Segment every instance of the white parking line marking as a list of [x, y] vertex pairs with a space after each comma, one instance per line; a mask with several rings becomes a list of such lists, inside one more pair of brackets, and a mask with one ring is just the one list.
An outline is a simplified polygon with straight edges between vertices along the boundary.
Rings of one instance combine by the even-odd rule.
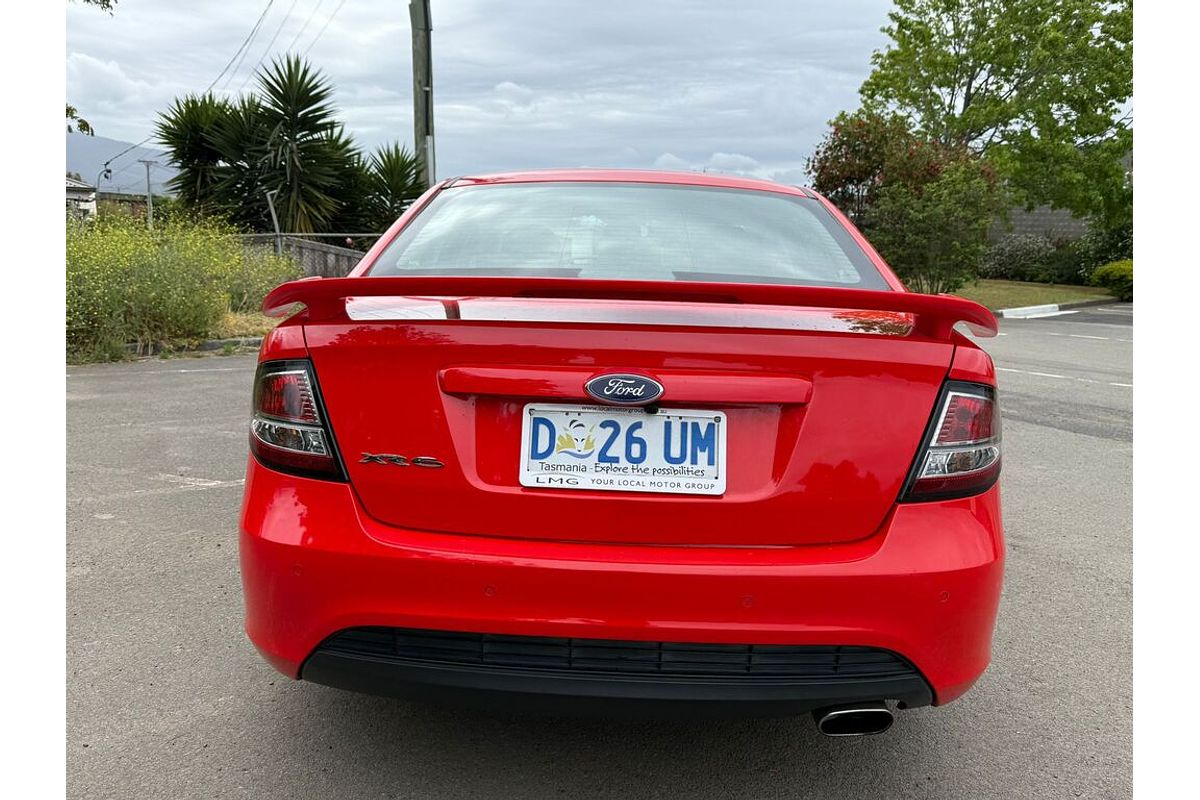
[[[1065, 337], [1089, 339], [1120, 342], [1130, 343], [1134, 340], [1127, 338], [1108, 337], [1077, 334], [1069, 334], [1057, 332], [1030, 330], [1022, 330], [1021, 334], [1027, 334], [1057, 337]], [[998, 333], [999, 336], [1009, 335], [1007, 333]], [[1107, 326], [1110, 327], [1126, 327], [1124, 326]]]
[[[1031, 375], [1032, 376], [1071, 380], [1084, 383], [1093, 384], [1102, 384], [1103, 382], [1091, 379], [1034, 371], [1012, 368], [996, 367], [996, 372], [1004, 372]], [[1132, 388], [1132, 384], [1113, 382], [1107, 382], [1107, 385], [1116, 387], [1127, 388]]]
[[[202, 484], [196, 483], [187, 483], [158, 488], [150, 488], [136, 489], [100, 496], [87, 496], [74, 499], [69, 499], [68, 503], [102, 503], [150, 496], [165, 495], [206, 490], [210, 489], [240, 487], [245, 483], [245, 479], [226, 481], [206, 481]], [[166, 476], [155, 476], [161, 478]]]
[[69, 373], [64, 377], [104, 377], [116, 375], [136, 375], [140, 376], [149, 375], [196, 373], [206, 373], [244, 371], [245, 368], [222, 368], [192, 369], [182, 368], [180, 369], [164, 370], [160, 369], [152, 370], [137, 370], [111, 371], [77, 374], [73, 375]]

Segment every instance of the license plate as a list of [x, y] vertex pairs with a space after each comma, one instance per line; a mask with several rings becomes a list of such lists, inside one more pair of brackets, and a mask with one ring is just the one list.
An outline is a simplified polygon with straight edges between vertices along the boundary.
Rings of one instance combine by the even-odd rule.
[[555, 404], [529, 404], [524, 407], [521, 447], [520, 484], [527, 487], [711, 495], [724, 494], [726, 482], [726, 415], [721, 412], [705, 410], [661, 409], [653, 415], [641, 408]]

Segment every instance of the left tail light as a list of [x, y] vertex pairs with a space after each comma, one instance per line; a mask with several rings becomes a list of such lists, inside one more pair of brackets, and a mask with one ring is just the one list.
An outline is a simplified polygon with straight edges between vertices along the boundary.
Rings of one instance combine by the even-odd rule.
[[310, 477], [344, 480], [345, 476], [323, 405], [311, 363], [305, 359], [260, 363], [255, 377], [250, 435], [250, 449], [260, 463], [275, 470]]
[[948, 499], [979, 494], [992, 486], [999, 477], [1001, 462], [1000, 418], [994, 389], [986, 385], [952, 381], [946, 383], [905, 489], [901, 496], [902, 501], [918, 501]]

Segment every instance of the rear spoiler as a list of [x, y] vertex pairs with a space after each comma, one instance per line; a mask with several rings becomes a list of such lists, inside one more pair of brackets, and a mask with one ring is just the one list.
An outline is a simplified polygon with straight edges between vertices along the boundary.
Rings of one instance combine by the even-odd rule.
[[993, 313], [975, 302], [948, 295], [930, 295], [899, 291], [880, 291], [829, 287], [661, 281], [591, 280], [572, 278], [423, 276], [390, 276], [386, 277], [308, 278], [286, 283], [271, 291], [263, 301], [263, 314], [282, 317], [294, 304], [304, 304], [309, 322], [347, 321], [345, 299], [359, 297], [464, 298], [468, 297], [598, 299], [664, 302], [701, 302], [906, 313], [914, 316], [914, 331], [931, 338], [948, 339], [955, 324], [964, 322], [976, 336], [993, 337], [999, 330]]

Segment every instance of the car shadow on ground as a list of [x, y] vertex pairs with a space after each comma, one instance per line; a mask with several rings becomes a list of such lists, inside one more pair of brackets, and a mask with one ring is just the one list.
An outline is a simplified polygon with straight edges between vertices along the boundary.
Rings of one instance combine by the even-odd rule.
[[318, 732], [302, 752], [280, 754], [304, 764], [341, 754], [340, 766], [360, 764], [372, 774], [368, 782], [384, 796], [428, 793], [507, 797], [581, 796], [646, 797], [764, 797], [793, 794], [796, 786], [805, 786], [819, 797], [928, 796], [935, 764], [948, 756], [936, 747], [941, 724], [932, 724], [928, 709], [901, 712], [892, 730], [882, 736], [832, 739], [818, 734], [810, 716], [740, 720], [649, 720], [510, 714], [359, 695], [302, 683], [293, 697], [312, 722], [306, 729]]

